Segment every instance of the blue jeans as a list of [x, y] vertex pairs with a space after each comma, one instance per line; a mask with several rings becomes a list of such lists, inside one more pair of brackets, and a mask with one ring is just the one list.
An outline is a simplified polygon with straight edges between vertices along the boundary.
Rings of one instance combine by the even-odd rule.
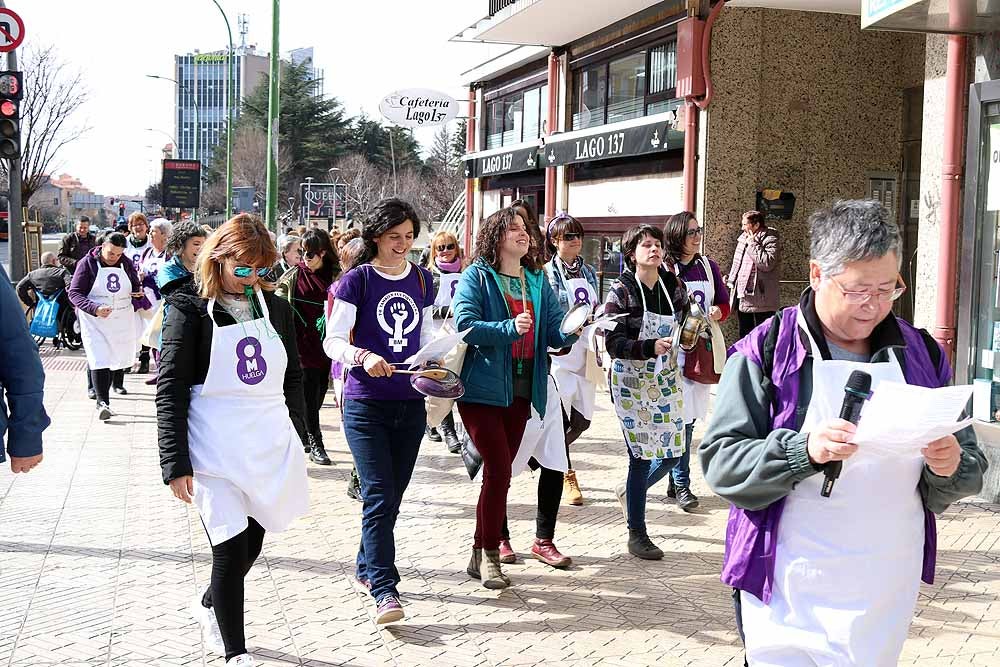
[[667, 475], [678, 462], [681, 457], [648, 460], [640, 459], [629, 453], [629, 464], [626, 485], [626, 505], [628, 512], [628, 528], [646, 534], [645, 513], [647, 490]]
[[678, 462], [671, 471], [672, 478], [676, 487], [686, 487], [690, 486], [690, 462], [695, 419], [689, 423], [685, 426], [685, 434], [686, 448], [684, 454], [680, 457]]
[[358, 579], [371, 581], [371, 595], [377, 602], [388, 595], [398, 595], [397, 586], [400, 579], [394, 564], [395, 552], [394, 529], [403, 495], [410, 481], [426, 425], [426, 414], [423, 400], [386, 401], [348, 398], [344, 406], [343, 423], [344, 431], [360, 480], [363, 501], [361, 542], [357, 558], [356, 573]]

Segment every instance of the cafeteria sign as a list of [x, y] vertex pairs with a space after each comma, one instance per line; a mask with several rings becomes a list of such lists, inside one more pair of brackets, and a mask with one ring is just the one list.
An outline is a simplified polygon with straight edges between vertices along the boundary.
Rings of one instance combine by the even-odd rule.
[[384, 97], [379, 106], [381, 114], [389, 121], [395, 125], [407, 128], [427, 127], [446, 124], [458, 115], [458, 102], [453, 98], [445, 94], [431, 90], [421, 89], [407, 89], [394, 92]]

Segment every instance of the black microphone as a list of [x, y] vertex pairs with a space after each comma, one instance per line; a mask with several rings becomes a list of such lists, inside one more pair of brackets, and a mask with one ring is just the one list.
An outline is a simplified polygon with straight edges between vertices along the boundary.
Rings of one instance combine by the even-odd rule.
[[[871, 377], [868, 373], [861, 371], [853, 371], [847, 381], [845, 388], [845, 394], [839, 418], [857, 425], [860, 419], [861, 409], [865, 401], [869, 398], [871, 385]], [[835, 482], [842, 470], [842, 461], [833, 461], [824, 465], [824, 480], [821, 490], [821, 497], [829, 497]]]

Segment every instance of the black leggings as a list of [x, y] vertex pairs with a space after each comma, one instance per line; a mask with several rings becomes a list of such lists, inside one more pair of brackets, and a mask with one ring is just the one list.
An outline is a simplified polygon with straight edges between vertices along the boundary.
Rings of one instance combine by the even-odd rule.
[[320, 435], [320, 420], [319, 415], [329, 386], [330, 374], [329, 369], [303, 368], [303, 388], [306, 411], [305, 417], [307, 433], [314, 435]]
[[245, 601], [244, 578], [261, 552], [265, 531], [252, 517], [248, 517], [248, 527], [241, 534], [212, 547], [212, 557], [213, 561], [210, 585], [202, 597], [202, 606], [214, 609], [226, 651], [226, 660], [246, 652], [244, 618], [244, 605]]
[[119, 372], [104, 368], [102, 369], [90, 370], [91, 382], [96, 395], [96, 401], [100, 403], [110, 404], [109, 396], [114, 374]]
[[[536, 530], [536, 538], [554, 540], [554, 533], [563, 491], [564, 473], [541, 467], [532, 457], [528, 465], [534, 470], [540, 470], [537, 491]], [[571, 409], [571, 415], [563, 414], [568, 469], [572, 469], [569, 452], [569, 445], [588, 429], [591, 422], [575, 409]], [[510, 540], [507, 518], [505, 514], [501, 532], [502, 539]]]

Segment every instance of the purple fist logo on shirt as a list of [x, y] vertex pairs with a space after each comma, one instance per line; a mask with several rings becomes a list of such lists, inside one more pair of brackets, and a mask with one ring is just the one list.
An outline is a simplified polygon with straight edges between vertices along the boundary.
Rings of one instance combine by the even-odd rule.
[[267, 372], [267, 365], [261, 354], [262, 347], [258, 339], [251, 337], [242, 338], [236, 345], [237, 365], [237, 377], [246, 385], [256, 385], [263, 380]]
[[395, 353], [401, 352], [409, 346], [408, 335], [415, 330], [420, 321], [420, 313], [414, 300], [409, 294], [401, 291], [392, 291], [382, 297], [376, 308], [376, 318], [381, 329], [388, 334], [388, 346]]
[[119, 275], [115, 273], [110, 273], [107, 278], [106, 287], [107, 291], [113, 293], [117, 293], [121, 288], [120, 280]]

